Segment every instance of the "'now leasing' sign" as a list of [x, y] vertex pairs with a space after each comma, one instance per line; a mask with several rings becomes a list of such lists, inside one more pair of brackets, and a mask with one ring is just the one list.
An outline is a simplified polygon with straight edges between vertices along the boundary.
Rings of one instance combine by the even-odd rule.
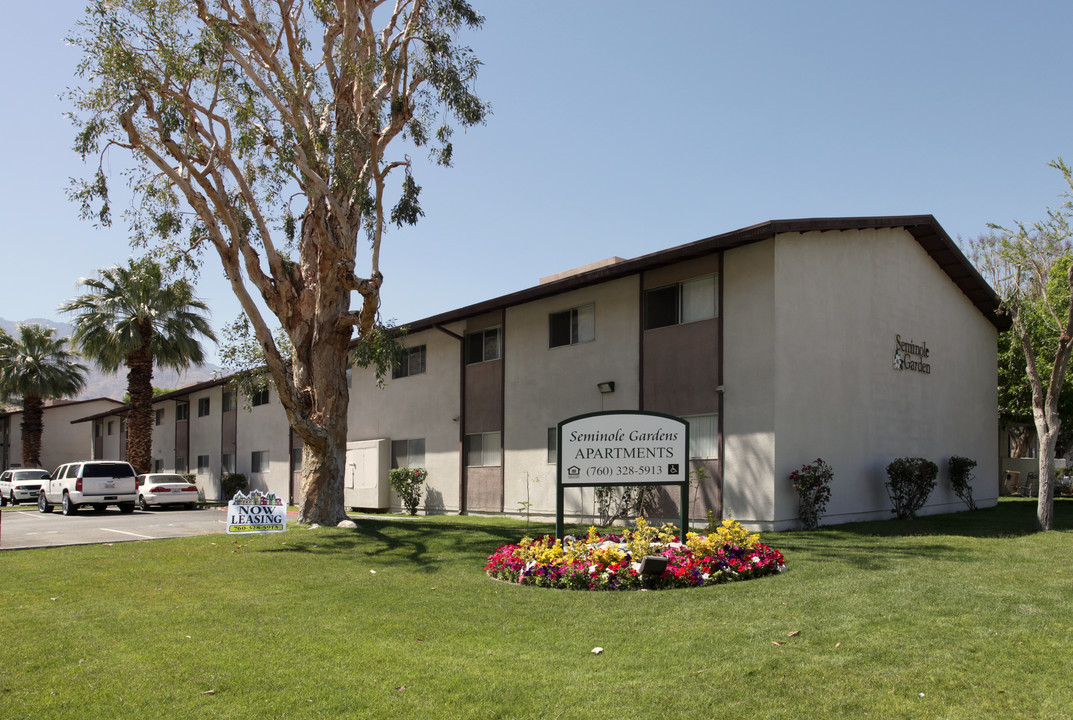
[[273, 493], [264, 494], [259, 489], [247, 494], [237, 493], [228, 505], [227, 533], [263, 533], [282, 532], [286, 531], [287, 506]]

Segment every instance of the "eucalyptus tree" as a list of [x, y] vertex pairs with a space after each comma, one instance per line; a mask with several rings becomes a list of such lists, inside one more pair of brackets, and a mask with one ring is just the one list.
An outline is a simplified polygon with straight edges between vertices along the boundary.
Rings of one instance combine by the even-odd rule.
[[55, 330], [34, 324], [17, 326], [14, 337], [0, 328], [0, 399], [20, 398], [22, 403], [21, 439], [23, 464], [30, 467], [40, 467], [43, 430], [43, 407], [46, 400], [66, 398], [78, 394], [85, 386], [86, 368], [68, 348], [68, 339], [55, 336]]
[[993, 225], [994, 232], [977, 240], [972, 248], [975, 261], [1002, 299], [1003, 306], [1012, 319], [1012, 341], [1020, 348], [1018, 358], [1024, 365], [1031, 397], [1031, 413], [1039, 446], [1039, 483], [1037, 523], [1041, 530], [1053, 530], [1053, 505], [1055, 482], [1055, 454], [1061, 428], [1061, 398], [1073, 346], [1073, 254], [1070, 220], [1073, 215], [1073, 170], [1059, 159], [1049, 165], [1061, 172], [1066, 183], [1065, 200], [1058, 209], [1048, 209], [1045, 219], [1032, 223], [1017, 223], [1012, 229]]
[[215, 341], [216, 337], [209, 322], [207, 305], [194, 296], [192, 286], [184, 279], [168, 281], [161, 266], [151, 259], [131, 259], [126, 265], [101, 269], [96, 278], [83, 278], [78, 282], [89, 291], [62, 305], [60, 311], [75, 314], [73, 340], [84, 356], [91, 359], [105, 372], [116, 373], [120, 367], [126, 367], [130, 414], [128, 421], [127, 459], [139, 473], [150, 472], [152, 459], [153, 391], [152, 381], [154, 365], [181, 371], [206, 361], [199, 335]]
[[[380, 251], [387, 226], [414, 225], [423, 214], [408, 148], [427, 147], [434, 163], [451, 164], [453, 128], [482, 124], [489, 109], [471, 89], [480, 62], [459, 38], [484, 22], [466, 0], [112, 0], [91, 4], [71, 42], [82, 50], [81, 85], [69, 93], [83, 158], [100, 158], [98, 169], [71, 190], [84, 215], [108, 224], [111, 219], [104, 154], [110, 147], [125, 150], [132, 160], [129, 184], [136, 196], [131, 222], [136, 242], [161, 244], [173, 259], [196, 263], [204, 251], [217, 254], [251, 328], [291, 426], [304, 441], [300, 521], [334, 525], [345, 518], [343, 483], [349, 395], [346, 378], [350, 341], [365, 342], [378, 333], [381, 286]], [[368, 243], [368, 268], [358, 272], [359, 236]], [[288, 341], [289, 356], [272, 337], [277, 322]], [[392, 358], [374, 353], [362, 355], [383, 368]]]

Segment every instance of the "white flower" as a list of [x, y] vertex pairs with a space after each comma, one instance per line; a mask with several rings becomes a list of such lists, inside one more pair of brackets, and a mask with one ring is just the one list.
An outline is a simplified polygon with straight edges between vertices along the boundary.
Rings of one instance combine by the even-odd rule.
[[591, 565], [589, 568], [588, 572], [591, 574], [595, 574], [598, 570], [598, 566], [596, 565]]
[[639, 573], [640, 571], [641, 563], [639, 562], [631, 562], [631, 567], [635, 572]]

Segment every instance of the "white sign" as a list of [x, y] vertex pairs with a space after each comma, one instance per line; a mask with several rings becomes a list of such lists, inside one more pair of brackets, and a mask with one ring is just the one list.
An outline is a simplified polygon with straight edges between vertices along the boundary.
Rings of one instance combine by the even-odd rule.
[[228, 504], [227, 533], [263, 533], [282, 532], [286, 531], [287, 506], [273, 493], [264, 494], [259, 489], [247, 494], [237, 493]]
[[580, 416], [560, 423], [558, 453], [560, 482], [564, 485], [601, 485], [674, 484], [688, 482], [688, 423], [678, 418], [661, 414], [637, 412], [610, 412]]

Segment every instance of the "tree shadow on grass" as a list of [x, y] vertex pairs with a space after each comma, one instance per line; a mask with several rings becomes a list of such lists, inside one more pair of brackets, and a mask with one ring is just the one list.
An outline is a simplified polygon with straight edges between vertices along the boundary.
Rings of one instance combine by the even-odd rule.
[[[921, 517], [911, 520], [894, 520], [827, 526], [811, 532], [801, 531], [765, 534], [763, 539], [787, 554], [846, 563], [862, 569], [886, 569], [901, 562], [928, 559], [955, 561], [973, 561], [979, 554], [959, 538], [998, 540], [1026, 537], [1036, 533], [1036, 498], [1008, 498], [993, 507], [975, 511]], [[1073, 530], [1073, 498], [1057, 498], [1055, 502], [1054, 525], [1056, 531], [1067, 532]], [[903, 539], [913, 539], [912, 543], [898, 542]]]

